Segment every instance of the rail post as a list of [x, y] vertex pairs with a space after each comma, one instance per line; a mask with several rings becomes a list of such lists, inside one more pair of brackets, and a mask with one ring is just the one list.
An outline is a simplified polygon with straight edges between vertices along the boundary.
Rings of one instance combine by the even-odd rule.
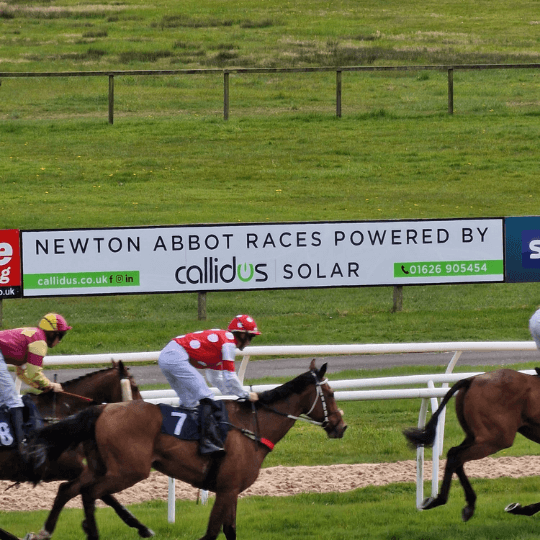
[[109, 124], [113, 125], [114, 113], [114, 75], [109, 74], [109, 80], [108, 103], [108, 120]]
[[341, 119], [342, 113], [342, 71], [337, 69], [336, 74], [336, 116]]
[[403, 286], [399, 285], [393, 287], [393, 305], [392, 312], [395, 312], [402, 311], [403, 297]]
[[452, 115], [453, 113], [453, 99], [454, 95], [453, 86], [453, 68], [449, 68], [448, 71], [448, 114]]
[[224, 71], [224, 120], [228, 120], [229, 118], [229, 77], [230, 73], [228, 71]]
[[199, 292], [198, 295], [198, 320], [206, 320], [207, 316], [206, 303], [206, 292]]

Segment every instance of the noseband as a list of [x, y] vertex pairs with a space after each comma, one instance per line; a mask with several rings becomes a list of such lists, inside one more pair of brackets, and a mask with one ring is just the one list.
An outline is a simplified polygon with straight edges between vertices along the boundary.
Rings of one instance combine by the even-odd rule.
[[[328, 425], [329, 418], [327, 405], [326, 400], [324, 394], [322, 390], [322, 385], [329, 383], [327, 378], [319, 382], [314, 372], [311, 372], [315, 379], [316, 391], [316, 395], [313, 404], [308, 412], [303, 416], [297, 418], [301, 420], [307, 421], [313, 424], [318, 425], [324, 428]], [[315, 408], [315, 407], [320, 397], [323, 410], [324, 418], [323, 422], [318, 422], [308, 417]]]
[[[272, 408], [266, 407], [270, 410], [275, 413], [293, 420], [301, 420], [315, 425], [320, 426], [324, 429], [329, 423], [329, 418], [328, 409], [325, 397], [321, 387], [328, 382], [327, 377], [321, 381], [317, 380], [317, 375], [312, 370], [311, 374], [315, 378], [316, 394], [314, 401], [308, 412], [300, 416], [296, 416], [280, 412]], [[316, 421], [309, 417], [315, 408], [319, 398], [320, 398], [323, 409], [324, 419], [322, 422]]]

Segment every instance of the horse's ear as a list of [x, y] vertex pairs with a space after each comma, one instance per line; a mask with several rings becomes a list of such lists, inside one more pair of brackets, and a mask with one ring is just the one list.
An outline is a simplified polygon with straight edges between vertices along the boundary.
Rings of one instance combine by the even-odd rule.
[[315, 359], [314, 357], [311, 362], [309, 367], [310, 371], [312, 371], [316, 370]]
[[117, 366], [118, 366], [120, 372], [123, 373], [127, 370], [126, 369], [124, 365], [122, 360], [120, 360], [117, 362]]
[[326, 372], [328, 363], [324, 363], [318, 372], [318, 374], [317, 374], [319, 378], [320, 379], [322, 380]]

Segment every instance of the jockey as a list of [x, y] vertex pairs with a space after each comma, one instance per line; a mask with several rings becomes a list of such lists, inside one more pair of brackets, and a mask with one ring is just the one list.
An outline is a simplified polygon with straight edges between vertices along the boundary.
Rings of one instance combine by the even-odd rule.
[[208, 386], [204, 378], [197, 370], [204, 369], [209, 383], [217, 387], [223, 394], [236, 396], [253, 401], [258, 401], [258, 395], [254, 392], [246, 392], [236, 374], [234, 362], [237, 347], [240, 351], [250, 344], [253, 337], [261, 334], [253, 318], [248, 315], [237, 315], [228, 326], [227, 330], [214, 329], [190, 333], [173, 338], [159, 355], [158, 364], [169, 383], [178, 396], [181, 406], [194, 407], [200, 402], [202, 434], [201, 433], [200, 450], [201, 454], [220, 453], [224, 452], [220, 438], [215, 431], [217, 427], [212, 424], [212, 413], [216, 407], [213, 393]]
[[[55, 347], [62, 339], [68, 330], [72, 328], [60, 314], [48, 313], [40, 321], [37, 327], [25, 327], [0, 331], [0, 403], [8, 407], [13, 426], [15, 439], [22, 457], [27, 461], [31, 458], [26, 454], [26, 443], [23, 428], [23, 415], [24, 405], [16, 389], [14, 381], [8, 370], [8, 364], [16, 366], [16, 375], [28, 385], [39, 390], [58, 392], [62, 391], [62, 385], [49, 380], [43, 373], [42, 363], [49, 347]], [[38, 454], [34, 456], [36, 466], [40, 466], [45, 457], [38, 449]]]
[[540, 349], [540, 308], [534, 312], [529, 321], [529, 329], [532, 336], [536, 344], [538, 349]]

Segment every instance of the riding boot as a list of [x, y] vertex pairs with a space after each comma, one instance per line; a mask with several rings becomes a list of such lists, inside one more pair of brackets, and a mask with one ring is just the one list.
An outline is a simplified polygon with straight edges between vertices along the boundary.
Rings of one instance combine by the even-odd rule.
[[9, 409], [12, 424], [15, 437], [19, 452], [23, 461], [32, 467], [34, 471], [40, 469], [44, 464], [46, 460], [46, 449], [44, 445], [40, 444], [29, 448], [28, 442], [24, 433], [23, 426], [23, 415], [24, 407], [15, 407]]
[[206, 398], [200, 399], [200, 408], [199, 406], [201, 433], [200, 436], [199, 451], [201, 455], [207, 455], [212, 454], [213, 457], [218, 457], [224, 455], [225, 451], [223, 447], [222, 439], [220, 435], [217, 423], [213, 415], [213, 411], [216, 409], [212, 399]]

